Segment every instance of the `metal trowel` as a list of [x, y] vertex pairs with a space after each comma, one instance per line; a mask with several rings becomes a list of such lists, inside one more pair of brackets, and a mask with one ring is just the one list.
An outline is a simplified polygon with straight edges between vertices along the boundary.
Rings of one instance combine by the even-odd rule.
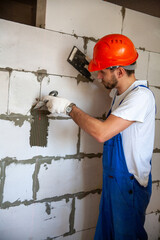
[[[49, 100], [45, 101], [46, 100], [42, 101], [44, 100], [39, 100], [38, 103], [33, 107], [34, 111], [35, 109], [43, 111], [47, 111], [48, 110], [46, 104], [48, 101]], [[50, 92], [49, 95], [50, 96], [54, 96], [55, 98], [58, 94], [58, 91], [54, 90]]]
[[88, 70], [87, 67], [89, 64], [89, 60], [88, 60], [86, 55], [79, 50], [76, 46], [74, 46], [70, 53], [68, 58], [67, 61], [77, 70], [86, 78], [90, 80], [89, 81], [93, 82], [94, 79], [92, 78], [91, 74]]

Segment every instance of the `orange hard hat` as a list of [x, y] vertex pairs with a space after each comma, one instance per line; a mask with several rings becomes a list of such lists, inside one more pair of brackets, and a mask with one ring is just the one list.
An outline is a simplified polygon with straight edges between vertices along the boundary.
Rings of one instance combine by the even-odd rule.
[[93, 58], [89, 64], [88, 69], [90, 72], [103, 70], [104, 69], [116, 66], [127, 66], [132, 64], [137, 60], [138, 56], [138, 54], [133, 43], [132, 42], [129, 38], [121, 34], [109, 34], [100, 39], [96, 44], [94, 48], [93, 54]]

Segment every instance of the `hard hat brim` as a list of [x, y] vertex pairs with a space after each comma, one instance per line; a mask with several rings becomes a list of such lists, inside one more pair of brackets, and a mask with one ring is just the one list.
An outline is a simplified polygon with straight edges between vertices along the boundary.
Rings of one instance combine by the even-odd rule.
[[[101, 64], [99, 66], [94, 63], [93, 59], [92, 59], [89, 64], [88, 67], [88, 71], [91, 72], [98, 71], [108, 68], [113, 67], [118, 65], [113, 65], [113, 66], [110, 64], [107, 65], [106, 63], [104, 66]], [[134, 70], [135, 68], [134, 64], [132, 67], [131, 65], [135, 62], [136, 62], [137, 59], [139, 55], [138, 52], [136, 58], [133, 58], [135, 59], [129, 62], [125, 64], [127, 65], [119, 65], [120, 68], [120, 66], [125, 68], [127, 70]]]

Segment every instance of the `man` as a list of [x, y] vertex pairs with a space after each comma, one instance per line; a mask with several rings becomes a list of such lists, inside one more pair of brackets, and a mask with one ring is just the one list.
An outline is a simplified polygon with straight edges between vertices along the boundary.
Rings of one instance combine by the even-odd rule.
[[149, 202], [151, 194], [151, 163], [154, 141], [155, 117], [155, 100], [153, 94], [147, 87], [147, 81], [136, 81], [134, 71], [138, 54], [131, 40], [125, 36], [120, 34], [110, 34], [100, 39], [96, 44], [94, 48], [93, 58], [90, 63], [88, 68], [90, 72], [98, 71], [98, 77], [102, 82], [106, 88], [111, 90], [110, 94], [113, 99], [110, 112], [108, 114], [107, 119], [103, 122], [90, 116], [81, 110], [67, 99], [49, 96], [45, 97], [49, 111], [53, 113], [67, 113], [81, 128], [100, 142], [104, 142], [103, 159], [103, 186], [98, 221], [95, 234], [95, 240], [144, 240], [148, 239], [147, 234], [144, 228], [145, 212]]

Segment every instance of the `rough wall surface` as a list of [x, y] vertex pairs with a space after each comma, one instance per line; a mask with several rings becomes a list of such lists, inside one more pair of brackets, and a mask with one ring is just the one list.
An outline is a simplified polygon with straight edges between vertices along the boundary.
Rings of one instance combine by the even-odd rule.
[[[62, 240], [92, 240], [93, 238], [98, 215], [98, 209], [102, 185], [102, 171], [101, 160], [103, 147], [83, 131], [69, 118], [65, 116], [59, 117], [53, 117], [49, 119], [47, 146], [43, 147], [30, 145], [32, 123], [34, 119], [31, 115], [31, 107], [37, 97], [44, 96], [52, 90], [57, 90], [60, 96], [65, 97], [76, 103], [82, 109], [93, 116], [100, 118], [109, 110], [110, 99], [106, 90], [97, 83], [90, 83], [77, 72], [66, 60], [74, 44], [91, 57], [94, 44], [101, 37], [110, 33], [123, 33], [132, 39], [139, 53], [138, 65], [136, 73], [137, 79], [147, 79], [151, 89], [154, 92], [157, 104], [156, 127], [152, 172], [153, 176], [153, 192], [150, 204], [147, 210], [145, 226], [149, 236], [149, 240], [158, 240], [160, 236], [160, 151], [160, 81], [159, 77], [160, 73], [160, 19], [99, 0], [84, 0], [80, 1], [70, 0], [59, 0], [55, 1], [47, 0], [45, 29], [36, 28], [3, 20], [0, 20], [0, 81], [1, 85], [0, 92], [0, 144], [1, 148], [0, 155], [0, 223], [0, 240], [49, 240], [53, 239]], [[33, 136], [37, 142], [41, 140], [38, 135]], [[43, 131], [37, 125], [37, 132]]]

